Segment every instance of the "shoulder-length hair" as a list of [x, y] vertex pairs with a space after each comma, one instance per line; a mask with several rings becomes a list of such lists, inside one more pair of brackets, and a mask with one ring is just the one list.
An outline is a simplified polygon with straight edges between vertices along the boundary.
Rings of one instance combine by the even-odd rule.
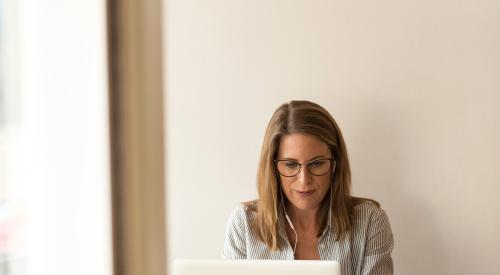
[[328, 223], [329, 211], [331, 211], [331, 225], [335, 228], [337, 241], [346, 237], [352, 226], [353, 212], [354, 206], [364, 201], [371, 201], [379, 206], [377, 202], [370, 199], [359, 198], [351, 196], [351, 172], [345, 143], [339, 127], [331, 115], [320, 105], [307, 101], [291, 101], [282, 105], [276, 110], [271, 118], [266, 130], [263, 142], [257, 176], [258, 200], [246, 203], [249, 209], [256, 212], [256, 218], [251, 226], [261, 240], [272, 250], [280, 250], [284, 244], [279, 240], [278, 220], [281, 212], [280, 205], [282, 195], [279, 175], [274, 163], [279, 148], [281, 137], [294, 133], [300, 133], [312, 135], [327, 144], [336, 163], [331, 180], [329, 194], [322, 200], [318, 213], [320, 228], [318, 235], [324, 230]]

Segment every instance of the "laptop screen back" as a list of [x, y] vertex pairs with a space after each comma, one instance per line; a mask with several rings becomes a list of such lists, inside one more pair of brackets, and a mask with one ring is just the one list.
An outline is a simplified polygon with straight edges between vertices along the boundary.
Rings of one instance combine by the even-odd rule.
[[278, 260], [174, 260], [174, 275], [204, 275], [208, 274], [221, 275], [341, 275], [339, 262], [333, 261], [320, 261], [298, 260], [294, 261]]

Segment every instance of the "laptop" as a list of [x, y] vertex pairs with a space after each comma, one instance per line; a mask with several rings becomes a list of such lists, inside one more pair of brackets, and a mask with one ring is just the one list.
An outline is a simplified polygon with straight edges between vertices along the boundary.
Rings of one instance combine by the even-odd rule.
[[338, 262], [334, 261], [297, 260], [296, 260], [174, 260], [173, 267], [173, 275], [235, 275], [341, 275], [340, 266]]

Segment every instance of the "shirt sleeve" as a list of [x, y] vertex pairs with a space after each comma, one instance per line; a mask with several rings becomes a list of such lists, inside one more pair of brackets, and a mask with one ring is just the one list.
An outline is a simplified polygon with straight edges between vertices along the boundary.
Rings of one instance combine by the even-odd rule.
[[384, 210], [378, 208], [374, 212], [368, 227], [368, 231], [362, 270], [361, 274], [366, 275], [391, 275], [394, 273], [393, 268], [393, 262], [391, 257], [391, 253], [393, 249], [394, 243], [393, 237], [388, 218]]
[[233, 210], [227, 222], [225, 235], [224, 242], [224, 249], [222, 255], [223, 259], [247, 259], [246, 250], [246, 239], [247, 223], [245, 210], [243, 206], [240, 206]]

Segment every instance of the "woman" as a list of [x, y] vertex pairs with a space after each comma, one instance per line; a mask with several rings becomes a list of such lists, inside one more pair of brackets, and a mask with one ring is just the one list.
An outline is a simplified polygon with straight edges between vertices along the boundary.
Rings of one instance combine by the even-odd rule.
[[242, 204], [232, 212], [227, 225], [223, 256], [228, 259], [297, 259], [336, 260], [341, 264], [342, 274], [393, 274], [392, 258], [390, 254], [393, 248], [393, 238], [387, 215], [374, 200], [351, 196], [351, 172], [345, 144], [339, 128], [330, 114], [322, 107], [314, 103], [306, 101], [292, 101], [279, 107], [272, 116], [266, 131], [262, 148], [257, 178], [257, 183], [259, 199]]

